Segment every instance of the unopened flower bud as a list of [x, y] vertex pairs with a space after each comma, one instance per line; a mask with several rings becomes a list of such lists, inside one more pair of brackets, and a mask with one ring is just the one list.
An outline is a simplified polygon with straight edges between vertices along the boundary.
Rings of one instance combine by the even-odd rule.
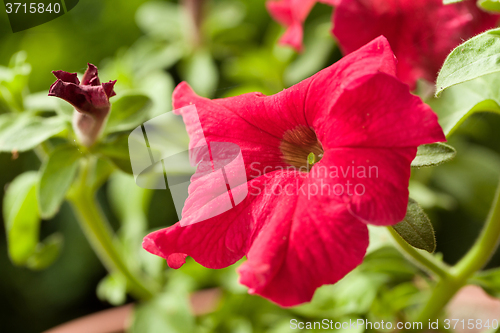
[[105, 123], [110, 110], [110, 105], [109, 98], [116, 95], [113, 89], [116, 80], [100, 84], [97, 67], [89, 63], [86, 71], [83, 76], [81, 84], [76, 73], [71, 73], [63, 71], [52, 71], [58, 80], [50, 86], [49, 96], [55, 96], [63, 99], [72, 105], [75, 109], [73, 116], [73, 128], [80, 143], [87, 147], [92, 146], [99, 137], [102, 132]]

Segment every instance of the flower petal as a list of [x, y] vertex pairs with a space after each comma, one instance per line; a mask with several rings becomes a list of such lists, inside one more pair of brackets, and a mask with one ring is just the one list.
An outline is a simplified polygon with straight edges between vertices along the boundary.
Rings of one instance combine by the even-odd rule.
[[340, 97], [332, 105], [328, 107], [329, 113], [325, 112], [314, 120], [313, 126], [324, 149], [349, 146], [364, 147], [415, 147], [424, 144], [442, 141], [447, 141], [439, 124], [437, 116], [428, 105], [424, 104], [420, 98], [410, 93], [407, 85], [402, 83], [396, 78], [384, 73], [378, 73], [360, 78], [345, 89]]
[[347, 147], [328, 150], [323, 159], [312, 168], [311, 172], [316, 178], [320, 179], [323, 190], [322, 194], [337, 196], [348, 204], [349, 211], [363, 222], [376, 225], [392, 225], [402, 221], [406, 213], [409, 193], [408, 188], [411, 169], [410, 165], [416, 154], [416, 147], [398, 148], [376, 148]]
[[302, 24], [298, 23], [293, 23], [292, 25], [288, 26], [285, 32], [279, 41], [279, 44], [283, 46], [289, 46], [293, 48], [297, 52], [302, 52], [303, 50], [302, 39], [303, 41], [303, 29]]
[[[236, 144], [241, 148], [246, 167], [247, 179], [252, 179], [272, 170], [289, 167], [284, 162], [279, 147], [286, 131], [292, 130], [300, 126], [310, 127], [314, 122], [316, 117], [327, 117], [330, 109], [343, 90], [360, 77], [379, 72], [395, 73], [395, 59], [385, 38], [379, 37], [364, 47], [310, 78], [275, 95], [266, 96], [259, 93], [251, 93], [229, 98], [210, 100], [196, 95], [187, 83], [180, 83], [173, 93], [173, 102], [175, 110], [194, 103], [197, 110], [196, 115], [193, 108], [186, 108], [181, 111], [190, 139], [190, 150], [205, 141], [231, 142]], [[203, 131], [199, 130], [198, 122], [201, 122]]]
[[[148, 251], [167, 259], [168, 263], [172, 263], [174, 268], [178, 268], [183, 260], [182, 256], [189, 255], [197, 262], [208, 268], [223, 268], [235, 263], [245, 255], [252, 242], [252, 237], [275, 213], [275, 207], [280, 200], [288, 200], [286, 196], [273, 195], [272, 191], [275, 187], [295, 181], [298, 173], [276, 171], [270, 174], [255, 179], [240, 186], [249, 186], [250, 192], [246, 199], [234, 208], [224, 213], [198, 223], [192, 224], [182, 227], [180, 222], [170, 227], [151, 233], [144, 238], [143, 247]], [[207, 190], [213, 185], [210, 181], [199, 182], [200, 190], [193, 193], [190, 199], [195, 201], [204, 195], [202, 189]], [[210, 208], [207, 204], [199, 212], [199, 214], [211, 214]]]
[[278, 22], [287, 27], [287, 30], [280, 40], [280, 43], [284, 45], [288, 45], [292, 47], [299, 53], [302, 49], [303, 28], [302, 26], [309, 13], [316, 2], [316, 0], [281, 0], [279, 1], [267, 1], [266, 6], [271, 16]]
[[312, 8], [313, 8], [316, 2], [320, 2], [329, 5], [336, 5], [340, 0], [280, 0], [276, 1], [269, 1], [265, 4], [272, 18], [287, 28], [286, 32], [280, 39], [280, 44], [290, 46], [298, 52], [301, 52], [303, 48], [302, 42], [303, 38], [303, 25]]
[[[282, 306], [294, 306], [311, 300], [316, 289], [322, 285], [335, 283], [362, 262], [368, 243], [368, 228], [348, 212], [344, 204], [332, 202], [331, 197], [323, 197], [329, 204], [315, 196], [300, 195], [296, 196], [287, 196], [289, 200], [279, 202], [275, 213], [267, 224], [263, 226], [247, 254], [248, 260], [237, 269], [241, 276], [239, 281], [250, 288], [249, 292], [263, 296]], [[315, 181], [309, 178], [303, 186], [307, 186]]]
[[90, 63], [88, 63], [88, 67], [82, 78], [82, 85], [90, 85], [95, 86], [100, 85], [100, 82], [98, 76], [98, 70], [96, 66]]
[[[380, 36], [356, 51], [343, 58], [331, 66], [319, 72], [313, 76], [290, 88], [290, 93], [298, 94], [302, 94], [302, 103], [307, 120], [307, 124], [313, 124], [316, 120], [324, 117], [329, 114], [332, 106], [345, 89], [352, 83], [367, 75], [383, 72], [394, 76], [396, 72], [396, 61], [389, 44], [385, 37]], [[292, 101], [297, 104], [298, 97]], [[285, 91], [277, 95], [285, 95]]]
[[[317, 118], [329, 116], [331, 107], [344, 90], [363, 77], [380, 72], [384, 72], [391, 75], [395, 75], [395, 58], [385, 37], [379, 37], [370, 43], [327, 68], [291, 87], [271, 96], [255, 95], [247, 94], [231, 98], [216, 100], [216, 103], [230, 109], [249, 124], [282, 139], [285, 131], [293, 129], [300, 125], [309, 127], [314, 124]], [[249, 141], [250, 134], [244, 137]]]
[[108, 98], [115, 96], [116, 94], [113, 89], [115, 84], [117, 81], [118, 80], [111, 81], [111, 80], [108, 82], [106, 82], [102, 84], [102, 86]]
[[443, 5], [442, 0], [420, 0], [416, 1], [402, 0], [340, 0], [333, 16], [333, 33], [345, 54], [352, 52], [377, 36], [384, 35], [389, 40], [398, 60], [398, 76], [414, 90], [417, 79], [423, 78], [433, 83], [437, 74], [448, 53], [463, 41], [483, 31], [494, 27], [498, 21], [499, 16], [489, 14], [480, 10], [477, 6], [475, 0], [469, 0], [458, 3]]
[[73, 105], [77, 111], [95, 116], [102, 116], [108, 112], [110, 104], [106, 93], [102, 86], [89, 86], [77, 85], [73, 83], [68, 83], [58, 79], [51, 87], [48, 95], [61, 98]]
[[[174, 109], [181, 109], [173, 111], [182, 114], [190, 139], [190, 149], [205, 145], [205, 142], [230, 142], [239, 146], [242, 152], [248, 179], [255, 178], [279, 167], [286, 168], [287, 166], [281, 158], [280, 141], [286, 129], [279, 125], [284, 122], [279, 120], [279, 115], [287, 113], [283, 110], [274, 116], [275, 122], [275, 127], [269, 131], [254, 123], [249, 120], [263, 113], [274, 112], [274, 108], [269, 111], [264, 103], [265, 96], [259, 93], [252, 93], [230, 98], [211, 100], [196, 95], [187, 83], [183, 82], [176, 87], [173, 96]], [[197, 108], [181, 108], [193, 104]], [[200, 131], [199, 122], [203, 126]]]
[[56, 78], [65, 82], [72, 83], [76, 84], [76, 85], [80, 84], [80, 82], [77, 76], [77, 73], [70, 73], [65, 71], [59, 70], [55, 71], [52, 71], [52, 72]]

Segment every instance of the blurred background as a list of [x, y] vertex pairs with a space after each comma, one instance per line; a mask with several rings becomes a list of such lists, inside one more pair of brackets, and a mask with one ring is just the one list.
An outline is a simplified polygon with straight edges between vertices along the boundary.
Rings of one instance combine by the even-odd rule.
[[[45, 24], [17, 33], [12, 33], [6, 13], [0, 12], [0, 86], [8, 88], [9, 82], [2, 72], [27, 64], [31, 65], [17, 79], [23, 96], [44, 95], [55, 80], [52, 69], [83, 73], [88, 62], [99, 66], [101, 81], [118, 80], [115, 90], [118, 95], [127, 91], [147, 91], [153, 102], [149, 117], [171, 110], [170, 99], [173, 88], [182, 80], [188, 81], [197, 93], [210, 98], [231, 96], [253, 91], [273, 94], [300, 81], [339, 59], [341, 54], [330, 34], [331, 7], [318, 4], [308, 18], [305, 27], [305, 53], [299, 54], [276, 43], [283, 30], [267, 13], [264, 0], [163, 1], [129, 0], [80, 0], [79, 4], [67, 14]], [[316, 318], [389, 318], [401, 310], [418, 304], [422, 296], [415, 283], [422, 275], [375, 231], [372, 249], [364, 264], [337, 285], [320, 288], [312, 304], [290, 309], [282, 309], [266, 300], [246, 294], [246, 289], [238, 284], [234, 266], [217, 271], [202, 268], [191, 260], [178, 271], [169, 270], [165, 265], [159, 267], [170, 288], [189, 291], [217, 288], [223, 292], [215, 311], [203, 316], [176, 315], [166, 332], [182, 332], [188, 322], [214, 332], [288, 332], [290, 318], [309, 320]], [[112, 306], [106, 297], [97, 297], [96, 286], [107, 274], [81, 232], [69, 206], [65, 203], [56, 217], [41, 223], [40, 238], [58, 231], [64, 236], [63, 251], [49, 268], [35, 271], [14, 265], [9, 261], [4, 227], [0, 229], [0, 294], [3, 305], [0, 314], [0, 332], [40, 332], [62, 323]], [[438, 250], [444, 261], [453, 264], [465, 253], [475, 239], [486, 216], [500, 175], [500, 116], [480, 114], [468, 119], [449, 142], [459, 152], [453, 161], [435, 168], [414, 170], [410, 187], [413, 197], [426, 209], [436, 230]], [[167, 191], [146, 191], [148, 197], [147, 230], [168, 226], [178, 221]], [[17, 175], [29, 170], [38, 170], [40, 162], [32, 151], [17, 155], [0, 153], [0, 188], [5, 188]], [[97, 197], [116, 231], [123, 227], [109, 198], [109, 184], [104, 184]], [[122, 304], [133, 300], [119, 294], [113, 303]], [[498, 252], [488, 267], [499, 267], [500, 257]], [[0, 113], [7, 112], [10, 103], [4, 101], [0, 106]], [[203, 8], [191, 8], [203, 4]]]

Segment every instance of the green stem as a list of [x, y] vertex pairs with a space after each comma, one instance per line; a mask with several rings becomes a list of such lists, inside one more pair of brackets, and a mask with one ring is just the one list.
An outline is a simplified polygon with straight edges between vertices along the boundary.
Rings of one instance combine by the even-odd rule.
[[454, 272], [457, 277], [464, 279], [471, 277], [474, 273], [484, 267], [491, 258], [497, 248], [500, 238], [500, 185], [499, 183], [494, 201], [485, 225], [479, 237], [476, 242], [470, 250], [454, 267]]
[[403, 253], [406, 256], [418, 266], [432, 275], [434, 274], [442, 279], [448, 278], [450, 274], [449, 272], [449, 267], [443, 263], [437, 260], [429, 253], [417, 250], [406, 242], [403, 238], [400, 237], [397, 233], [391, 226], [386, 229], [388, 229], [393, 238], [396, 242]]
[[438, 282], [425, 306], [417, 317], [417, 321], [425, 322], [430, 319], [436, 319], [446, 305], [451, 299], [467, 282], [472, 277], [474, 273], [485, 266], [497, 248], [500, 238], [500, 183], [499, 185], [490, 212], [480, 235], [473, 246], [468, 252], [449, 272], [449, 276]]
[[451, 299], [466, 283], [466, 281], [460, 281], [453, 278], [445, 279], [438, 282], [434, 288], [431, 295], [426, 304], [417, 317], [415, 321], [424, 322], [424, 327], [428, 320], [433, 320], [437, 318], [443, 309], [446, 305]]
[[106, 268], [111, 272], [118, 272], [126, 279], [129, 292], [135, 297], [142, 300], [146, 300], [151, 298], [153, 294], [129, 269], [123, 260], [114, 245], [112, 236], [113, 232], [105, 216], [101, 210], [95, 198], [95, 194], [87, 183], [89, 168], [89, 164], [87, 160], [82, 166], [79, 182], [69, 196], [69, 200], [80, 224], [84, 232], [92, 247]]

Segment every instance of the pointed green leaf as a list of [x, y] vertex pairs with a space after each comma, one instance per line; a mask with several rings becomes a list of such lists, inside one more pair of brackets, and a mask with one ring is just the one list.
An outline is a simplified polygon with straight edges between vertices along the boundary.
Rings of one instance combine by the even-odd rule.
[[428, 217], [423, 210], [415, 200], [409, 198], [407, 213], [403, 221], [391, 227], [407, 242], [407, 243], [416, 248], [425, 250], [431, 253], [435, 251], [436, 245], [434, 231], [433, 227]]
[[12, 262], [17, 265], [24, 265], [31, 255], [35, 252], [38, 241], [40, 220], [38, 212], [38, 207], [36, 193], [36, 184], [38, 180], [38, 176], [37, 172], [30, 171], [22, 174], [16, 178], [9, 185], [5, 194], [3, 205], [3, 215], [5, 223], [8, 245], [9, 256]]
[[150, 98], [141, 94], [131, 94], [127, 95], [124, 95], [112, 103], [111, 111], [106, 125], [105, 132], [110, 133], [128, 130], [136, 127], [146, 120], [148, 110], [151, 104]]
[[500, 71], [500, 28], [487, 31], [472, 38], [455, 48], [448, 56], [443, 65], [436, 81], [436, 97], [445, 89], [457, 84], [467, 81], [489, 74]]
[[40, 213], [43, 218], [51, 218], [57, 213], [75, 176], [81, 154], [75, 146], [63, 146], [54, 150], [47, 161], [43, 166], [41, 170], [41, 175], [37, 193], [39, 202]]
[[500, 0], [479, 0], [478, 3], [479, 6], [485, 10], [493, 12], [500, 12]]
[[422, 145], [418, 147], [417, 155], [411, 164], [411, 167], [418, 168], [423, 167], [436, 166], [444, 163], [449, 161], [454, 158], [456, 154], [456, 150], [452, 146], [442, 143], [436, 143], [432, 144]]
[[59, 256], [63, 243], [63, 238], [61, 234], [55, 233], [46, 238], [43, 242], [38, 244], [34, 253], [30, 257], [26, 263], [27, 267], [33, 270], [41, 270], [45, 269], [51, 265]]
[[68, 123], [61, 117], [54, 117], [46, 118], [35, 116], [29, 113], [24, 113], [20, 114], [4, 114], [0, 115], [0, 152], [7, 152], [16, 151], [20, 152], [30, 150], [42, 142], [66, 129]]

